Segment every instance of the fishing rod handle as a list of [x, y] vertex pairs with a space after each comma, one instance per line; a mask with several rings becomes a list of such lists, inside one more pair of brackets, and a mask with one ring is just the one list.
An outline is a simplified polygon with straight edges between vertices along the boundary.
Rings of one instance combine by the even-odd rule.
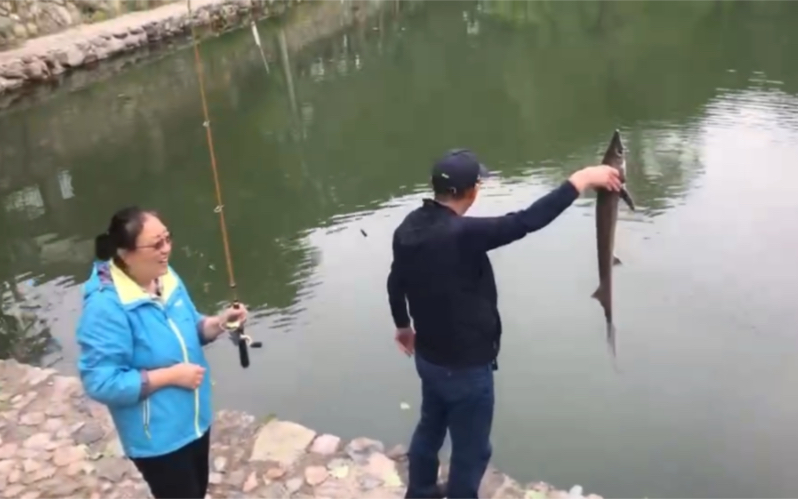
[[240, 363], [242, 368], [247, 368], [250, 364], [248, 347], [247, 340], [244, 334], [243, 327], [235, 331], [238, 337], [238, 343], [239, 357]]
[[[244, 327], [242, 321], [233, 321], [226, 324], [227, 329], [233, 331], [231, 332], [235, 337], [238, 346], [240, 363], [243, 368], [247, 368], [250, 364], [247, 338], [244, 331]], [[235, 301], [232, 306], [235, 309], [239, 309], [241, 304], [237, 301]]]

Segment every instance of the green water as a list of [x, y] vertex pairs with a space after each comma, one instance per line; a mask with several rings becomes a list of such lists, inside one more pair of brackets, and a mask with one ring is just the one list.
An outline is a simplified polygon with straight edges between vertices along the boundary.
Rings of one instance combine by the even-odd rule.
[[[385, 2], [381, 13], [307, 44], [308, 28], [262, 26], [270, 66], [268, 75], [246, 29], [203, 43], [210, 110], [240, 295], [255, 312], [248, 332], [264, 342], [247, 371], [239, 367], [234, 347], [223, 342], [209, 349], [218, 406], [278, 416], [345, 437], [372, 435], [390, 444], [407, 441], [417, 418], [420, 388], [411, 362], [396, 351], [385, 287], [393, 228], [426, 194], [426, 174], [433, 158], [451, 147], [470, 147], [502, 175], [488, 184], [472, 212], [493, 214], [524, 207], [581, 165], [596, 163], [614, 128], [619, 127], [628, 146], [629, 187], [640, 209], [635, 215], [622, 208], [616, 246], [624, 265], [615, 271], [615, 315], [618, 332], [618, 372], [614, 371], [604, 343], [602, 310], [590, 296], [597, 283], [592, 200], [587, 196], [546, 229], [493, 254], [505, 330], [497, 382], [493, 464], [522, 481], [544, 479], [565, 488], [576, 483], [607, 497], [797, 497], [794, 468], [798, 455], [797, 365], [798, 221], [798, 61], [798, 4], [787, 2]], [[5, 353], [41, 361], [73, 373], [76, 354], [73, 331], [80, 305], [80, 283], [88, 274], [93, 239], [116, 208], [133, 201], [162, 211], [176, 239], [173, 264], [186, 280], [199, 307], [212, 313], [229, 295], [192, 52], [184, 49], [75, 92], [58, 92], [43, 103], [13, 107], [0, 114], [0, 277], [6, 284], [5, 303], [33, 304], [55, 340], [22, 339], [10, 319], [0, 346]]]

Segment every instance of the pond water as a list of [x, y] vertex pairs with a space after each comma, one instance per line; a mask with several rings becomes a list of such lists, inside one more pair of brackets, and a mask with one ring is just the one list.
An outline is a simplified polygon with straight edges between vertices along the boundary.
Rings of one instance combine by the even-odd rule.
[[[640, 209], [632, 214], [622, 206], [615, 250], [625, 264], [615, 270], [616, 373], [606, 349], [602, 310], [590, 296], [597, 283], [593, 199], [586, 195], [549, 227], [493, 254], [505, 330], [497, 382], [493, 464], [522, 481], [542, 479], [564, 487], [577, 483], [607, 497], [797, 497], [793, 466], [798, 458], [797, 337], [798, 255], [798, 60], [798, 4], [790, 2], [385, 2], [376, 14], [359, 21], [351, 15], [313, 42], [302, 19], [261, 27], [270, 63], [268, 74], [246, 29], [210, 39], [202, 44], [210, 109], [239, 293], [254, 313], [247, 332], [265, 343], [243, 371], [231, 343], [210, 346], [216, 406], [281, 417], [348, 438], [365, 435], [392, 443], [407, 442], [417, 418], [420, 388], [411, 361], [396, 351], [385, 287], [393, 228], [427, 195], [427, 173], [434, 158], [451, 147], [469, 147], [502, 176], [489, 182], [472, 210], [475, 215], [496, 214], [526, 206], [579, 167], [598, 162], [614, 128], [619, 128], [629, 148], [629, 187]], [[173, 265], [187, 283], [199, 308], [211, 313], [230, 298], [192, 51], [184, 49], [141, 63], [107, 80], [30, 105], [13, 106], [0, 114], [0, 270], [6, 306], [28, 305], [49, 329], [39, 337], [21, 336], [8, 318], [1, 352], [75, 373], [74, 327], [80, 308], [80, 283], [88, 276], [93, 240], [116, 208], [134, 202], [162, 212], [175, 237]], [[350, 2], [326, 2], [351, 10]]]

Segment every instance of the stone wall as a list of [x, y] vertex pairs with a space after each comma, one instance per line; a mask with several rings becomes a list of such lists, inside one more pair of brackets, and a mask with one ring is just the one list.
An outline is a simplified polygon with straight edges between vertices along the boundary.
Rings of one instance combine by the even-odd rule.
[[154, 8], [176, 0], [2, 0], [0, 4], [0, 50], [22, 43], [27, 39], [60, 32], [68, 28], [82, 24], [106, 20], [131, 11]]
[[[61, 376], [51, 369], [43, 369], [0, 359], [0, 489], [4, 498], [129, 497], [152, 497], [132, 462], [124, 458], [118, 438], [106, 408], [86, 397], [77, 378]], [[405, 449], [400, 444], [389, 450], [379, 441], [361, 437], [347, 442], [332, 434], [322, 434], [296, 423], [271, 418], [259, 420], [252, 415], [222, 410], [214, 419], [211, 434], [211, 466], [209, 496], [215, 497], [313, 498], [320, 497], [339, 499], [399, 499], [404, 496], [407, 471]], [[503, 499], [583, 499], [581, 487], [575, 486], [569, 494], [541, 482], [522, 485], [491, 467], [486, 473], [480, 487], [480, 497]], [[438, 473], [442, 484], [449, 474], [445, 464]], [[602, 499], [590, 494], [586, 499]]]
[[[187, 34], [191, 26], [212, 26], [220, 30], [239, 25], [241, 21], [253, 16], [259, 18], [281, 13], [291, 4], [300, 0], [192, 0], [193, 9], [190, 15], [185, 1], [171, 2], [151, 10], [131, 12], [105, 21], [88, 24], [81, 24], [56, 33], [27, 40], [23, 44], [0, 53], [0, 94], [21, 88], [31, 83], [52, 81], [68, 70], [90, 66], [97, 62], [173, 37]], [[62, 14], [70, 11], [58, 3], [67, 0], [25, 0], [38, 8], [34, 11], [40, 16], [44, 5], [59, 8]], [[114, 0], [90, 0], [92, 4], [114, 6]], [[12, 13], [4, 18], [7, 25], [12, 16], [19, 17], [20, 21], [13, 21], [15, 27], [22, 23], [21, 15]], [[13, 0], [10, 5], [21, 12], [22, 8]], [[69, 0], [78, 5], [78, 0]], [[0, 0], [3, 5], [10, 2]], [[25, 23], [32, 26], [36, 23]], [[15, 28], [21, 33], [21, 28]]]

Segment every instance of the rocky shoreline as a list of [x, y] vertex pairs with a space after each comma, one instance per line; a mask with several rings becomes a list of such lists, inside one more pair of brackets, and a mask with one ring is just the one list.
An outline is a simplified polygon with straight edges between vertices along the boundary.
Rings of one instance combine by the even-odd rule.
[[[0, 488], [5, 498], [27, 499], [72, 497], [103, 498], [139, 498], [152, 496], [134, 465], [124, 457], [107, 410], [86, 397], [77, 378], [59, 375], [53, 370], [29, 366], [12, 360], [0, 360]], [[399, 445], [388, 451], [381, 442], [363, 437], [346, 442], [333, 435], [321, 434], [295, 423], [274, 419], [259, 422], [254, 416], [234, 411], [220, 411], [213, 422], [209, 497], [324, 498], [402, 498], [405, 490], [406, 460], [404, 448]], [[523, 485], [490, 467], [482, 483], [480, 498], [566, 499], [583, 497], [579, 486], [566, 493], [541, 482]], [[446, 470], [443, 465], [440, 480], [445, 480]], [[589, 494], [588, 499], [602, 499]]]
[[26, 41], [23, 45], [0, 53], [0, 94], [25, 88], [33, 84], [54, 81], [66, 72], [81, 68], [89, 68], [101, 61], [173, 38], [187, 35], [192, 25], [199, 27], [212, 27], [217, 31], [237, 26], [253, 17], [259, 19], [281, 14], [294, 0], [192, 0], [192, 11], [190, 15], [185, 1], [167, 4], [150, 10], [133, 12], [102, 22], [80, 25], [55, 34], [48, 35]]

